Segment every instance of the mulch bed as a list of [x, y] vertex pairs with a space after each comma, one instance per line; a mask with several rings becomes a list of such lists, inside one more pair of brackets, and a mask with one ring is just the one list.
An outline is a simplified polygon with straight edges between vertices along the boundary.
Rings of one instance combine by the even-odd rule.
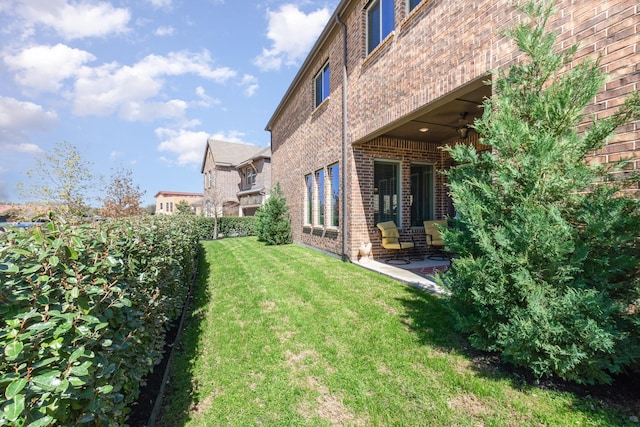
[[163, 379], [169, 362], [171, 352], [179, 330], [179, 324], [176, 323], [166, 334], [163, 358], [154, 368], [154, 369], [145, 379], [145, 383], [140, 389], [140, 393], [136, 402], [131, 407], [132, 411], [126, 423], [132, 427], [145, 427], [149, 421], [161, 388]]

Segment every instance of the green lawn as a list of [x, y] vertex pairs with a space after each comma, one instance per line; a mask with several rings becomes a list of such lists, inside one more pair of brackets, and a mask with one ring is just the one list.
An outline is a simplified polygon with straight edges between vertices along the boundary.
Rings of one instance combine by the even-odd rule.
[[261, 425], [298, 426], [302, 425], [399, 426], [598, 426], [623, 425], [629, 416], [604, 407], [596, 399], [582, 400], [570, 394], [532, 388], [489, 367], [479, 367], [464, 353], [465, 341], [453, 332], [441, 299], [361, 268], [296, 245], [267, 247], [250, 237], [205, 242], [191, 318], [187, 322], [174, 361], [168, 393], [165, 397], [160, 426], [246, 426]]

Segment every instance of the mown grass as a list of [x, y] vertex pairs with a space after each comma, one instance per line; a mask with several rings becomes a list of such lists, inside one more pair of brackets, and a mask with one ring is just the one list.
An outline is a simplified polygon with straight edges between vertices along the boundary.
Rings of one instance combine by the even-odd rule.
[[245, 426], [262, 425], [295, 426], [307, 425], [402, 426], [599, 426], [624, 425], [630, 415], [601, 405], [597, 400], [579, 398], [570, 393], [537, 389], [491, 368], [478, 366], [465, 354], [466, 342], [451, 329], [443, 302], [438, 297], [406, 286], [380, 275], [296, 245], [266, 247], [251, 237], [205, 242], [192, 315], [182, 335], [159, 425], [164, 426]]

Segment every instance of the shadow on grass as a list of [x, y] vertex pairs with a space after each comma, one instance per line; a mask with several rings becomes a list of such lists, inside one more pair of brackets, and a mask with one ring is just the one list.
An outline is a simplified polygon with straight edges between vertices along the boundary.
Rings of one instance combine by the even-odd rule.
[[201, 243], [199, 251], [198, 274], [188, 308], [183, 331], [176, 345], [176, 350], [170, 370], [169, 384], [166, 390], [161, 411], [155, 426], [182, 426], [189, 419], [193, 404], [193, 370], [192, 361], [197, 358], [197, 348], [202, 330], [205, 313], [201, 311], [210, 301], [209, 289], [207, 285], [211, 271], [211, 267], [208, 261], [205, 249]]
[[545, 390], [572, 394], [573, 400], [571, 410], [580, 411], [592, 418], [599, 425], [639, 425], [631, 420], [640, 415], [640, 374], [619, 375], [610, 385], [581, 385], [556, 378], [536, 378], [527, 369], [502, 362], [499, 354], [481, 351], [473, 348], [464, 336], [455, 331], [447, 305], [446, 297], [437, 296], [422, 290], [406, 287], [407, 297], [398, 299], [406, 309], [401, 321], [413, 331], [423, 345], [433, 347], [446, 353], [459, 354], [471, 361], [471, 367], [478, 376], [491, 380], [508, 381], [513, 388], [525, 392]]

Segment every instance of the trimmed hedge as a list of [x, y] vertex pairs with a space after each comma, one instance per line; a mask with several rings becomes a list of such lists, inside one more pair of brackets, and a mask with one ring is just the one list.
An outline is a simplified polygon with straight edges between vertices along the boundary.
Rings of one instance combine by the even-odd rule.
[[[217, 219], [218, 223], [218, 235], [225, 237], [242, 237], [255, 235], [254, 228], [255, 218], [251, 216], [247, 217], [220, 217]], [[203, 240], [213, 239], [215, 220], [214, 218], [206, 217], [198, 217], [197, 225], [199, 238]]]
[[130, 411], [127, 407], [138, 398], [140, 384], [161, 358], [166, 332], [182, 310], [196, 266], [199, 236], [195, 218], [186, 216], [156, 216], [124, 219], [119, 221], [76, 226], [52, 223], [24, 230], [12, 229], [0, 234], [0, 319], [0, 346], [4, 355], [0, 360], [0, 391], [6, 399], [0, 406], [0, 425], [46, 426], [51, 425], [111, 425], [124, 423]]

